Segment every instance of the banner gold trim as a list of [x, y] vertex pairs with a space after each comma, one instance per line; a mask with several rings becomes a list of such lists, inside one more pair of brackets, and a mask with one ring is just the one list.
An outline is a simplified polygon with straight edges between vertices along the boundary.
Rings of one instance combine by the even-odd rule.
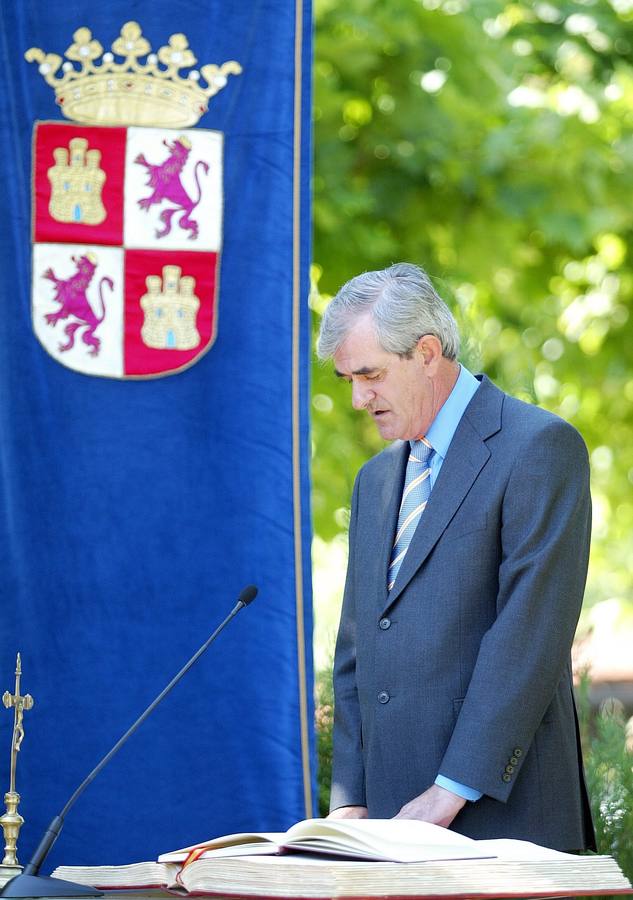
[[313, 818], [313, 803], [310, 758], [305, 635], [302, 542], [302, 517], [300, 441], [300, 347], [301, 261], [301, 161], [302, 133], [301, 124], [303, 76], [302, 66], [303, 18], [303, 0], [295, 0], [295, 56], [293, 199], [293, 340], [292, 361], [293, 483], [295, 584], [298, 676], [302, 762], [305, 810], [305, 818]]

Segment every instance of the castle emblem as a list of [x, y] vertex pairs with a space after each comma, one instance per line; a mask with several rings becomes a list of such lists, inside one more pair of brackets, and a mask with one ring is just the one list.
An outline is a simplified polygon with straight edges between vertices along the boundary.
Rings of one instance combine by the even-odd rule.
[[88, 143], [84, 138], [76, 137], [69, 141], [68, 149], [64, 147], [55, 148], [53, 152], [55, 163], [48, 171], [48, 176], [51, 186], [51, 197], [49, 205], [49, 211], [53, 219], [59, 222], [82, 222], [89, 225], [98, 225], [106, 218], [106, 211], [101, 198], [101, 193], [106, 177], [105, 172], [99, 167], [101, 152], [97, 149], [88, 149]]
[[194, 348], [200, 343], [200, 336], [196, 327], [196, 317], [201, 301], [194, 295], [195, 279], [190, 276], [181, 276], [181, 269], [177, 266], [164, 266], [163, 271], [163, 278], [157, 275], [148, 276], [146, 280], [147, 292], [140, 301], [145, 317], [141, 332], [143, 340], [148, 347], [182, 350]]
[[78, 28], [64, 56], [32, 47], [25, 54], [52, 88], [66, 122], [36, 122], [34, 137], [32, 317], [35, 333], [46, 350], [62, 364], [86, 374], [125, 379], [157, 377], [182, 370], [197, 361], [212, 346], [216, 331], [218, 270], [222, 233], [223, 134], [194, 126], [208, 108], [209, 100], [242, 71], [239, 63], [206, 64], [196, 69], [197, 61], [184, 34], [175, 32], [155, 54], [137, 22], [126, 22], [108, 53], [87, 27]]

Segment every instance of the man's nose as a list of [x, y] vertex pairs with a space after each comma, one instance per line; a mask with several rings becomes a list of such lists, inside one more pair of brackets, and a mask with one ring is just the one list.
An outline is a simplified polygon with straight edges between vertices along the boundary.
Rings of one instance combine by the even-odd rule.
[[365, 408], [370, 400], [373, 398], [374, 393], [368, 385], [357, 382], [352, 382], [352, 402], [353, 408], [359, 410]]

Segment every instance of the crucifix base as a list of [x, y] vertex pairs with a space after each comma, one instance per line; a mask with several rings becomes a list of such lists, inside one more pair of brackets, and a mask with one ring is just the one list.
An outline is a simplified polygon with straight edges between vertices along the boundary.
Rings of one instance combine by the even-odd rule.
[[20, 800], [20, 795], [14, 791], [10, 791], [5, 794], [4, 801], [5, 799], [6, 812], [0, 818], [0, 824], [3, 830], [5, 842], [4, 852], [4, 857], [2, 860], [2, 868], [12, 868], [18, 867], [18, 862], [16, 854], [17, 842], [19, 832], [24, 820], [18, 812], [18, 807]]
[[17, 865], [15, 866], [0, 864], [0, 889], [11, 879], [18, 875], [22, 872], [22, 867]]

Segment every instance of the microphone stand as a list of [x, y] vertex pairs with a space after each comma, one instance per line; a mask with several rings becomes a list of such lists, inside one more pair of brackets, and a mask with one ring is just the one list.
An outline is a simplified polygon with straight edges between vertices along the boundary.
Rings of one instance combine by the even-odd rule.
[[0, 892], [0, 897], [26, 898], [57, 897], [100, 897], [104, 894], [91, 886], [82, 885], [60, 879], [39, 875], [39, 871], [61, 831], [66, 815], [87, 787], [123, 745], [189, 670], [236, 614], [254, 599], [258, 591], [254, 585], [250, 585], [243, 589], [233, 609], [206, 641], [122, 736], [82, 782], [69, 799], [59, 814], [53, 818], [32, 857], [22, 873], [8, 881]]

